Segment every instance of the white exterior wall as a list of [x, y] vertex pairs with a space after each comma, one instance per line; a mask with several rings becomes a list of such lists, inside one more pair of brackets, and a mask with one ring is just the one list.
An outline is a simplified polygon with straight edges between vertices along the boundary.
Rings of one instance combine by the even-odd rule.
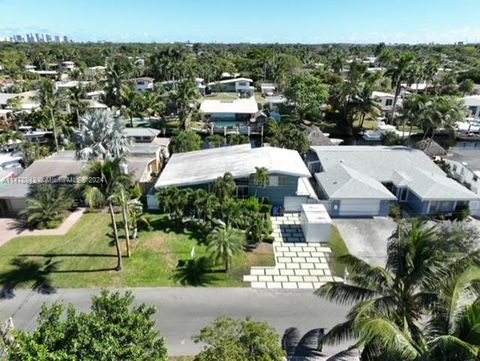
[[[471, 191], [480, 196], [480, 177], [475, 174], [467, 165], [461, 162], [447, 159], [445, 159], [446, 163], [450, 165], [450, 169], [452, 173], [462, 181], [468, 183], [471, 187]], [[480, 216], [480, 201], [471, 201], [469, 204], [469, 208], [472, 215], [476, 216]]]
[[354, 200], [343, 200], [343, 198], [340, 202], [339, 212], [339, 216], [349, 216], [353, 217], [358, 216], [375, 216], [379, 214], [380, 208], [380, 200], [360, 200], [362, 199]]
[[251, 86], [250, 82], [244, 81], [238, 81], [240, 82], [235, 82], [235, 86], [236, 92], [247, 93], [253, 94], [254, 90], [253, 86]]
[[142, 82], [137, 82], [135, 83], [135, 87], [136, 91], [141, 92], [147, 91], [148, 90], [152, 90], [154, 89], [154, 85], [153, 82], [141, 81]]

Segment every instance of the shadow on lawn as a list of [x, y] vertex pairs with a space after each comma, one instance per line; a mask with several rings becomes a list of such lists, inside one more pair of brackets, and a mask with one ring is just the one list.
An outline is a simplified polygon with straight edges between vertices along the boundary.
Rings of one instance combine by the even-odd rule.
[[206, 224], [194, 221], [189, 221], [179, 224], [174, 220], [172, 220], [167, 217], [162, 217], [162, 218], [153, 220], [151, 223], [151, 228], [157, 231], [162, 231], [166, 233], [172, 232], [178, 234], [182, 234], [189, 235], [196, 240], [198, 244], [207, 244], [207, 236], [210, 232], [210, 228]]
[[208, 258], [204, 257], [199, 257], [199, 258], [187, 260], [180, 260], [174, 273], [172, 277], [173, 280], [183, 285], [194, 286], [206, 286], [217, 280], [215, 274], [219, 271], [212, 271], [212, 263]]
[[52, 259], [49, 258], [43, 263], [36, 261], [19, 258], [18, 257], [11, 260], [10, 264], [15, 267], [13, 269], [2, 274], [0, 274], [0, 283], [3, 287], [0, 291], [0, 298], [12, 298], [15, 296], [14, 289], [21, 284], [32, 283], [32, 290], [44, 294], [54, 293], [55, 289], [51, 283], [50, 274], [56, 271], [59, 261], [52, 262]]

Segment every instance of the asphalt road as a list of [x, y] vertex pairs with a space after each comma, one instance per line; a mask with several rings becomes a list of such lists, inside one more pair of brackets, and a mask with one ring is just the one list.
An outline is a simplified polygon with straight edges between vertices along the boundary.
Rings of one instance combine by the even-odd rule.
[[[202, 347], [193, 343], [191, 339], [203, 327], [219, 316], [227, 316], [238, 318], [250, 316], [256, 320], [266, 321], [276, 329], [281, 336], [288, 327], [297, 327], [304, 333], [314, 328], [323, 327], [327, 329], [344, 320], [348, 308], [336, 305], [314, 296], [311, 290], [277, 290], [241, 288], [137, 288], [133, 290], [137, 303], [145, 303], [156, 306], [158, 310], [155, 316], [157, 327], [168, 340], [169, 354], [174, 356], [196, 354]], [[90, 295], [99, 291], [92, 289], [58, 289], [55, 294], [45, 295], [22, 289], [16, 290], [14, 298], [0, 300], [0, 321], [12, 316], [16, 329], [31, 330], [35, 328], [37, 315], [43, 303], [61, 301], [74, 304], [78, 310], [87, 311], [90, 306]], [[341, 346], [323, 349], [328, 353], [340, 350]]]

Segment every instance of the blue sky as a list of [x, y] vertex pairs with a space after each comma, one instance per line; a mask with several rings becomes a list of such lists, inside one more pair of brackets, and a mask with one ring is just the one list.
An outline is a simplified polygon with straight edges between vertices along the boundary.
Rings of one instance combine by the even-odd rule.
[[151, 42], [189, 41], [194, 42], [235, 42], [284, 43], [293, 42], [310, 43], [343, 42], [366, 43], [372, 42], [405, 43], [431, 42], [450, 43], [458, 41], [480, 42], [480, 0], [37, 0], [0, 0], [0, 37], [14, 33], [41, 32], [67, 35], [77, 41], [100, 40], [128, 42], [136, 41]]

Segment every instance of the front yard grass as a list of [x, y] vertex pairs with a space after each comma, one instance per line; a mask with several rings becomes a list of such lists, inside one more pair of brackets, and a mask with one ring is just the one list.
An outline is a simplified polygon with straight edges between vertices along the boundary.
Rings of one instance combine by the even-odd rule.
[[243, 275], [248, 273], [251, 266], [265, 266], [274, 264], [273, 250], [271, 244], [262, 244], [255, 250], [233, 258], [231, 273], [226, 274], [221, 266], [206, 269], [199, 266], [188, 269], [178, 269], [177, 264], [191, 259], [192, 247], [195, 247], [196, 260], [206, 255], [205, 234], [201, 226], [191, 226], [179, 231], [165, 215], [151, 214], [153, 230], [139, 232], [139, 238], [132, 241], [132, 258], [125, 258], [125, 242], [119, 221], [119, 229], [123, 251], [123, 270], [118, 272], [113, 269], [117, 263], [109, 214], [105, 213], [89, 213], [84, 215], [65, 236], [47, 236], [21, 237], [13, 239], [0, 248], [0, 284], [3, 288], [28, 287], [43, 289], [66, 287], [146, 287], [192, 285], [217, 286], [248, 286], [242, 280]]

